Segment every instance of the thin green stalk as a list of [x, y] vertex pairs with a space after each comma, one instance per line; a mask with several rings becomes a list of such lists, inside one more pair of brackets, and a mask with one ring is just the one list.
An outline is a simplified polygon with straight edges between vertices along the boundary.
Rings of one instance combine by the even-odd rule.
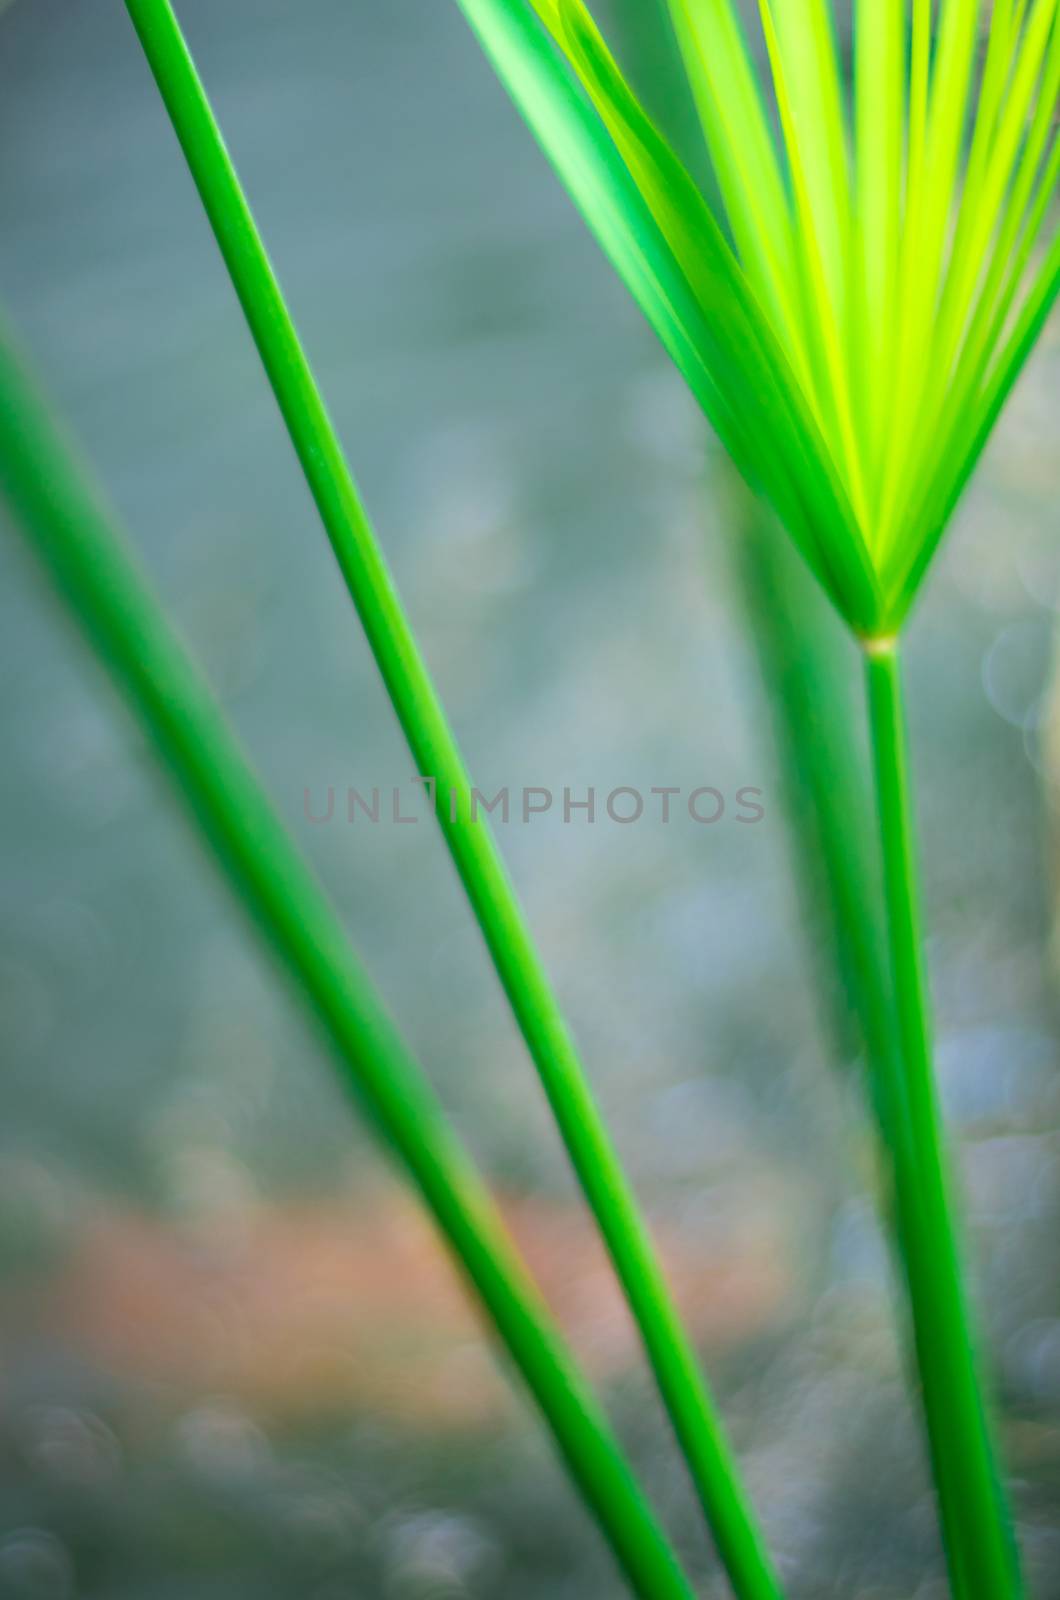
[[105, 661], [200, 825], [238, 899], [265, 937], [329, 1039], [344, 1083], [354, 1091], [412, 1179], [542, 1412], [577, 1485], [605, 1535], [634, 1593], [643, 1600], [692, 1600], [692, 1591], [630, 1472], [616, 1440], [537, 1295], [470, 1160], [452, 1134], [432, 1090], [403, 1042], [346, 939], [340, 920], [280, 823], [215, 702], [114, 528], [110, 517], [22, 370], [0, 328], [0, 488], [85, 634]]
[[777, 1600], [780, 1591], [762, 1537], [637, 1203], [607, 1131], [490, 828], [475, 806], [471, 781], [386, 566], [198, 75], [168, 0], [125, 0], [200, 195], [318, 509], [420, 775], [436, 780], [437, 818], [507, 996], [526, 1042], [583, 1190], [611, 1256], [733, 1587], [742, 1600]]
[[952, 1587], [957, 1600], [1009, 1600], [1021, 1592], [1017, 1552], [988, 1422], [973, 1325], [963, 1281], [930, 1043], [928, 1000], [924, 969], [905, 725], [897, 639], [890, 638], [866, 643], [866, 685], [884, 879], [885, 910], [900, 1049], [876, 1059], [894, 1184], [894, 1211], [908, 1283], [916, 1355], [922, 1382], [922, 1398]]

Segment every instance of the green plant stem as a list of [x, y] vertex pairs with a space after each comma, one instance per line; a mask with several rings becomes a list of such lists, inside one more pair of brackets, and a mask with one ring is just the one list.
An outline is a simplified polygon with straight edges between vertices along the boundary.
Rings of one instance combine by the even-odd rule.
[[607, 1132], [490, 828], [474, 807], [472, 784], [364, 509], [200, 80], [168, 0], [125, 0], [200, 195], [332, 546], [420, 775], [436, 780], [437, 819], [540, 1078], [568, 1152], [616, 1269], [733, 1587], [742, 1600], [777, 1600], [779, 1589], [766, 1548], [638, 1206]]
[[952, 1588], [959, 1600], [1009, 1600], [1021, 1592], [1015, 1539], [997, 1468], [980, 1375], [975, 1336], [963, 1281], [931, 1052], [927, 991], [923, 962], [906, 733], [897, 639], [866, 644], [866, 683], [884, 877], [885, 908], [899, 1047], [877, 1058], [884, 1127], [893, 1173], [893, 1209], [909, 1291], [915, 1351], [921, 1378], [923, 1404]]
[[691, 1600], [692, 1592], [631, 1473], [616, 1441], [536, 1293], [471, 1162], [452, 1134], [429, 1085], [403, 1042], [346, 939], [341, 922], [279, 821], [221, 714], [64, 440], [25, 375], [0, 328], [0, 489], [85, 633], [103, 658], [186, 799], [242, 906], [254, 920], [328, 1036], [345, 1084], [353, 1089], [420, 1192], [504, 1345], [536, 1400], [571, 1472], [636, 1594], [644, 1600]]

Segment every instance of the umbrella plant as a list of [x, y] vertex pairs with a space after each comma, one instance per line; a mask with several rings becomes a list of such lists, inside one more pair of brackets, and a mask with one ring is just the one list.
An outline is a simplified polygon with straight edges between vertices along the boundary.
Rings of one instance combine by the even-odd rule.
[[911, 0], [855, 0], [850, 91], [828, 0], [759, 0], [757, 48], [732, 0], [670, 0], [671, 19], [701, 123], [712, 186], [702, 189], [632, 90], [583, 0], [458, 0], [493, 64], [748, 482], [768, 501], [863, 651], [877, 801], [896, 1044], [878, 1063], [875, 1096], [891, 1164], [893, 1215], [908, 1281], [916, 1356], [953, 1588], [961, 1595], [1009, 1595], [1019, 1585], [1014, 1546], [997, 1476], [958, 1255], [931, 1057], [899, 659], [902, 628], [961, 494], [1060, 289], [1060, 236], [1047, 237], [1060, 156], [1055, 124], [1060, 84], [1060, 24], [1056, 0]]
[[[854, 84], [850, 107], [826, 0], [761, 0], [761, 65], [729, 0], [671, 0], [672, 17], [703, 127], [712, 185], [703, 192], [635, 97], [581, 0], [457, 0], [503, 79], [748, 482], [769, 503], [865, 653], [886, 902], [894, 1044], [877, 1062], [874, 1096], [891, 1165], [893, 1218], [909, 1287], [914, 1341], [954, 1593], [982, 1600], [1016, 1593], [1019, 1574], [993, 1453], [955, 1240], [930, 1053], [898, 661], [899, 634], [947, 521], [1060, 285], [1060, 246], [1041, 247], [1059, 160], [1053, 123], [1060, 78], [1060, 0], [997, 0], [988, 16], [971, 0], [867, 0], [854, 5]], [[0, 339], [0, 481], [24, 526], [168, 761], [239, 893], [297, 980], [382, 1130], [404, 1160], [541, 1407], [634, 1592], [653, 1600], [691, 1592], [600, 1417], [525, 1282], [462, 1155], [209, 701], [4, 339]], [[126, 0], [417, 768], [456, 797], [436, 815], [625, 1292], [734, 1589], [744, 1600], [777, 1600], [779, 1586], [704, 1382], [485, 817], [468, 810], [471, 783], [362, 504], [169, 0]]]
[[877, 654], [898, 634], [965, 484], [1060, 285], [1060, 242], [1038, 256], [1060, 163], [1053, 125], [1060, 82], [1060, 47], [1054, 2], [943, 0], [938, 11], [926, 0], [869, 0], [854, 6], [854, 81], [850, 107], [827, 0], [760, 0], [767, 67], [756, 66], [732, 0], [671, 0], [672, 16], [701, 121], [716, 188], [706, 196], [630, 89], [582, 0], [459, 0], [461, 7], [584, 213], [745, 476], [768, 499], [846, 623]]

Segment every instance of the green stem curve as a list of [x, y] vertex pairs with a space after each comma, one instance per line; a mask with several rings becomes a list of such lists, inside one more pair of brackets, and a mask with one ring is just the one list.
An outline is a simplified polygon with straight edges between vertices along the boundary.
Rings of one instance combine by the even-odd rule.
[[897, 638], [866, 642], [866, 685], [884, 878], [886, 921], [897, 1022], [897, 1049], [876, 1054], [883, 1131], [892, 1172], [894, 1217], [908, 1286], [915, 1352], [922, 1385], [922, 1401], [952, 1588], [957, 1600], [1012, 1600], [1021, 1593], [1017, 1551], [987, 1416], [974, 1327], [963, 1279], [930, 1040], [929, 1005], [923, 960], [907, 741]]
[[578, 1178], [620, 1280], [724, 1564], [740, 1600], [779, 1600], [780, 1592], [767, 1550], [642, 1216], [601, 1116], [518, 899], [488, 824], [473, 814], [471, 780], [385, 563], [196, 69], [169, 0], [126, 0], [126, 5], [194, 179], [314, 499], [420, 775], [435, 778], [439, 796], [456, 795], [455, 818], [445, 802], [435, 810], [456, 868], [544, 1089]]

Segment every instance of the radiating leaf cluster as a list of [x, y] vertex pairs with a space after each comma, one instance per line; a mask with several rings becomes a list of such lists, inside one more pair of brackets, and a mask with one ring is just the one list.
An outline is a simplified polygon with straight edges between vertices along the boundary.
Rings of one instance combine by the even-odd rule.
[[761, 36], [750, 40], [734, 0], [667, 0], [717, 183], [710, 203], [626, 82], [583, 0], [457, 0], [490, 58], [591, 226], [746, 477], [771, 502], [848, 624], [865, 636], [898, 628], [1007, 395], [1060, 290], [1060, 235], [1049, 235], [1050, 206], [1060, 173], [1060, 0], [854, 0], [852, 64], [846, 73], [829, 0], [757, 0]]

